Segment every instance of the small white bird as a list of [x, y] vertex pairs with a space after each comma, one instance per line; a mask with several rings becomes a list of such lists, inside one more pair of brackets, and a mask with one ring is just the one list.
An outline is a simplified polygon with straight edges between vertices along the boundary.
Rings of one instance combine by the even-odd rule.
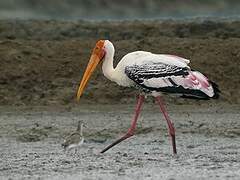
[[83, 130], [83, 126], [86, 127], [82, 121], [78, 121], [78, 126], [75, 132], [74, 132], [68, 136], [66, 138], [62, 144], [62, 145], [64, 148], [64, 150], [69, 150], [75, 148], [75, 154], [76, 152], [78, 147], [80, 147], [84, 142]]

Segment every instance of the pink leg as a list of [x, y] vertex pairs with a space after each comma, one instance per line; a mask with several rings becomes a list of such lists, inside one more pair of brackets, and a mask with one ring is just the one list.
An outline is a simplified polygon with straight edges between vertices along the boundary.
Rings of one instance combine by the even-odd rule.
[[156, 99], [158, 104], [159, 104], [161, 112], [162, 112], [167, 122], [170, 136], [171, 136], [173, 149], [173, 153], [176, 154], [177, 154], [176, 146], [175, 135], [175, 129], [172, 122], [171, 121], [164, 105], [162, 98], [159, 96], [157, 96]]
[[138, 101], [136, 106], [135, 113], [131, 126], [125, 135], [120, 138], [110, 145], [106, 147], [106, 148], [101, 151], [101, 153], [103, 153], [107, 151], [109, 149], [118, 144], [124, 140], [134, 135], [134, 130], [135, 132], [137, 120], [140, 113], [143, 102], [145, 98], [145, 96], [143, 95], [139, 95]]

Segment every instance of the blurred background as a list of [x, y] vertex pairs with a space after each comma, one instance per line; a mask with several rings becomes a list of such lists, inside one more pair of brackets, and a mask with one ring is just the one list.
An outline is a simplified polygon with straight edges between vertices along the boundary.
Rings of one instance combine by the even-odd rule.
[[168, 18], [183, 18], [200, 17], [219, 17], [238, 18], [240, 10], [240, 0], [120, 0], [122, 1], [114, 0], [43, 0], [0, 0], [0, 18], [40, 19], [65, 19], [69, 20], [76, 19], [135, 19]]

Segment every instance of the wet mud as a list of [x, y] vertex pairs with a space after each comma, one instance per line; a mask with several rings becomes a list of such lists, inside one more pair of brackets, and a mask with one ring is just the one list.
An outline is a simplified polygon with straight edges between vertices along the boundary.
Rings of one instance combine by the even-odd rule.
[[[218, 84], [222, 92], [221, 98], [218, 101], [230, 104], [235, 104], [240, 103], [240, 91], [235, 91], [240, 88], [240, 80], [239, 76], [240, 68], [240, 21], [208, 20], [195, 19], [191, 21], [175, 21], [171, 20], [159, 21], [116, 21], [112, 22], [106, 21], [97, 22], [79, 21], [57, 21], [51, 20], [47, 21], [33, 20], [0, 20], [0, 59], [1, 63], [0, 70], [0, 105], [15, 105], [19, 106], [24, 105], [70, 105], [75, 103], [75, 96], [79, 82], [89, 59], [93, 47], [98, 39], [108, 39], [112, 41], [116, 49], [115, 64], [126, 54], [132, 51], [141, 50], [150, 51], [155, 53], [172, 54], [184, 57], [191, 60], [190, 66], [195, 69], [200, 71]], [[93, 76], [81, 101], [84, 103], [90, 103], [107, 104], [118, 103], [123, 104], [136, 101], [134, 97], [136, 92], [131, 89], [123, 88], [108, 80], [102, 75], [100, 66]], [[168, 97], [167, 101], [177, 104], [196, 104], [199, 102], [194, 101]]]

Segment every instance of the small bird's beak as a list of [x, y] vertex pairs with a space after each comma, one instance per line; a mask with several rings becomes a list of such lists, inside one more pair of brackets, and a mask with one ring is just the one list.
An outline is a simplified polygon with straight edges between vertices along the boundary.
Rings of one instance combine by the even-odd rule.
[[104, 46], [104, 40], [99, 40], [96, 44], [95, 48], [94, 48], [91, 56], [89, 62], [85, 71], [79, 87], [78, 89], [77, 96], [77, 101], [79, 101], [85, 87], [89, 79], [93, 72], [96, 68], [99, 63], [104, 57], [105, 53]]

